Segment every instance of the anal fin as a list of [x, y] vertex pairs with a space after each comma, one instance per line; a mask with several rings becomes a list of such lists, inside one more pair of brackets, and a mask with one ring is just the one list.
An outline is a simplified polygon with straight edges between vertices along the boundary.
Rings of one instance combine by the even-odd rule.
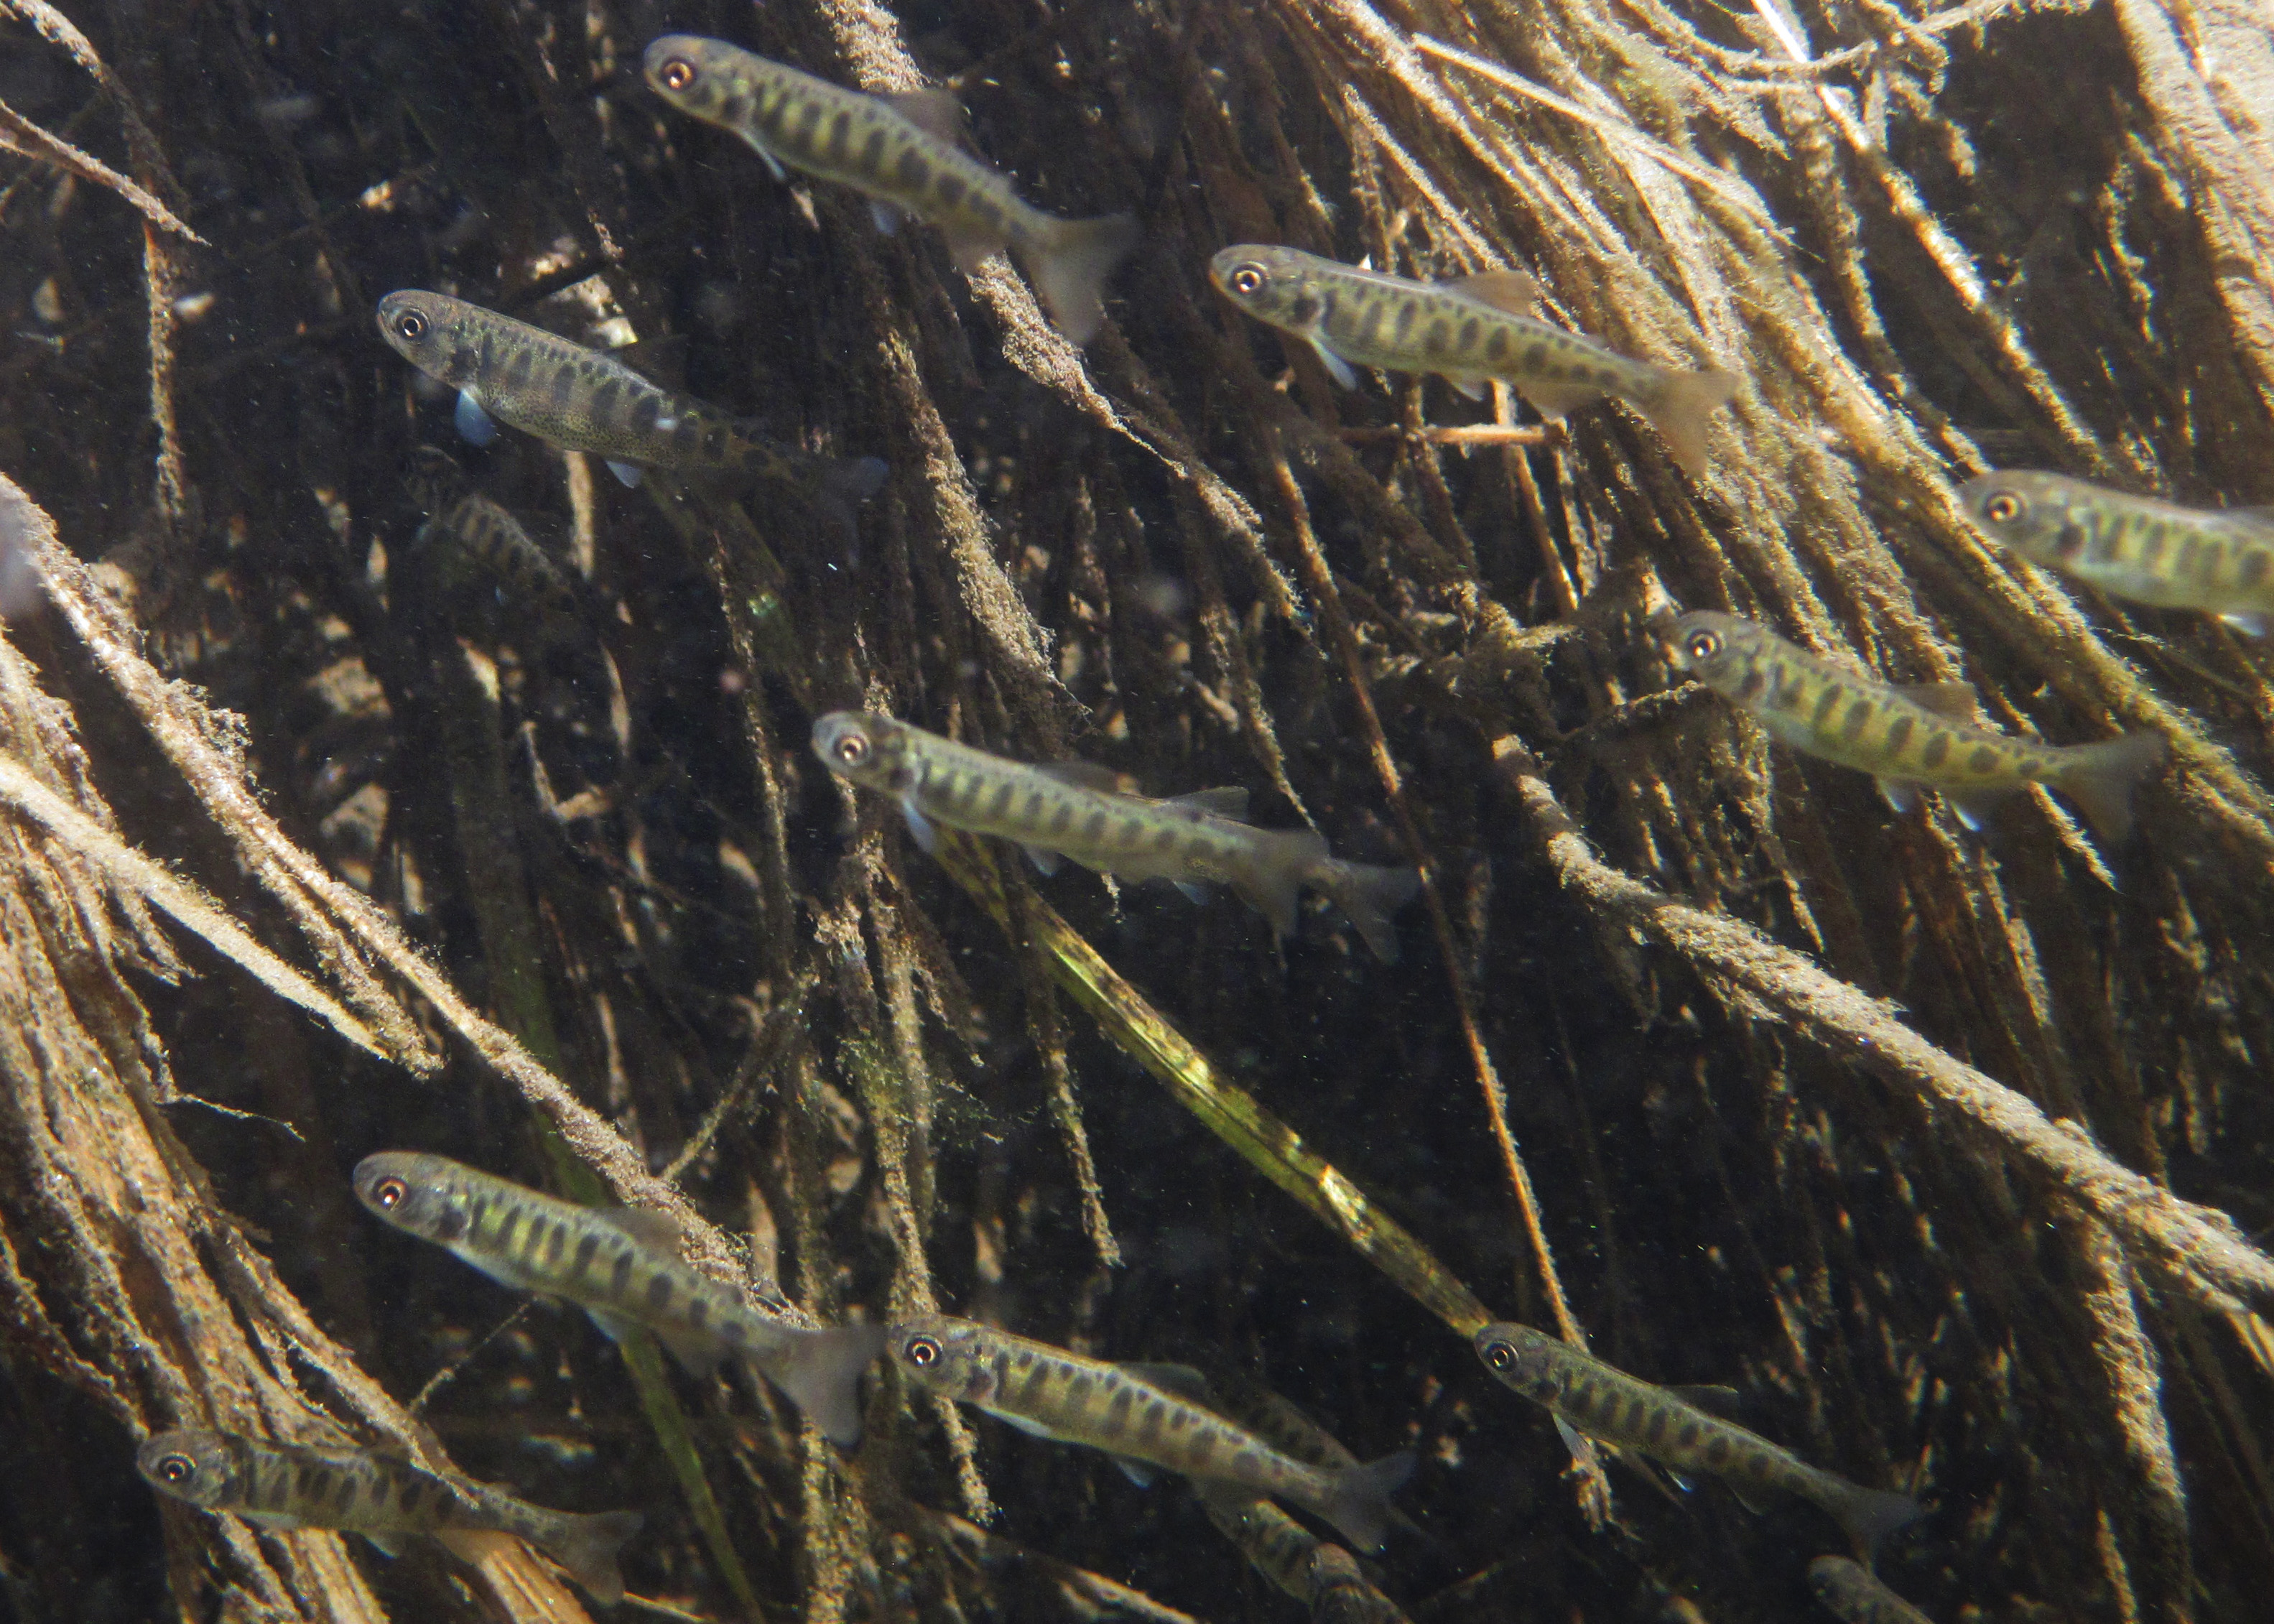
[[642, 482], [643, 471], [640, 467], [620, 460], [608, 460], [606, 465], [613, 475], [627, 488], [637, 488]]

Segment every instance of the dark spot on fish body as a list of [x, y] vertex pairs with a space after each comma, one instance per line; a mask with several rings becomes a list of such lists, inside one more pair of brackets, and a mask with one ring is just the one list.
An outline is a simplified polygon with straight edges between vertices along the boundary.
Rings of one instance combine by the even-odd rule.
[[643, 391], [629, 412], [628, 426], [635, 432], [643, 435], [652, 434], [659, 417], [662, 415], [663, 398], [659, 391]]
[[1361, 309], [1352, 342], [1359, 349], [1372, 349], [1382, 321], [1386, 307], [1386, 299], [1377, 296], [1363, 297]]
[[568, 1230], [566, 1222], [555, 1218], [551, 1223], [546, 1247], [546, 1261], [548, 1267], [556, 1266], [567, 1247]]
[[1103, 808], [1092, 810], [1085, 821], [1083, 830], [1084, 839], [1094, 843], [1103, 838], [1109, 820], [1109, 816]]
[[565, 364], [555, 366], [551, 377], [548, 398], [551, 408], [556, 414], [567, 414], [576, 402], [580, 380], [576, 370]]
[[1137, 1432], [1140, 1441], [1148, 1446], [1157, 1445], [1163, 1427], [1168, 1408], [1164, 1400], [1156, 1395], [1145, 1397], [1143, 1412], [1139, 1421]]
[[825, 110], [820, 101], [816, 98], [806, 100], [798, 109], [797, 126], [791, 135], [792, 141], [809, 159], [814, 154], [815, 139]]
[[518, 392], [527, 387], [537, 359], [532, 349], [522, 347], [516, 350], [503, 369], [500, 378], [501, 384], [508, 392]]
[[1329, 335], [1346, 343], [1349, 338], [1349, 323], [1341, 319], [1347, 307], [1340, 296], [1340, 290], [1329, 285], [1320, 294], [1318, 304], [1318, 320], [1320, 327]]
[[1768, 674], [1758, 662], [1749, 662], [1736, 695], [1741, 703], [1750, 703], [1758, 699], [1768, 682]]
[[738, 1347], [747, 1344], [749, 1334], [748, 1328], [738, 1316], [730, 1315], [724, 1319], [719, 1327], [721, 1335], [729, 1342]]
[[932, 172], [930, 162], [911, 145], [900, 154], [894, 177], [899, 184], [911, 192], [920, 193], [930, 183]]
[[1504, 361], [1510, 343], [1508, 331], [1504, 327], [1495, 324], [1486, 336], [1485, 358], [1495, 363]]
[[629, 1295], [630, 1280], [636, 1262], [635, 1251], [629, 1244], [616, 1253], [612, 1268], [610, 1281], [610, 1294], [614, 1299], [621, 1300]]
[[2262, 545], [2251, 545], [2243, 552], [2237, 573], [2238, 585], [2247, 590], [2256, 589], [2263, 583], [2270, 568], [2274, 568], [2274, 551]]
[[2090, 538], [2086, 530], [2072, 518], [2065, 518], [2056, 533], [2052, 545], [2056, 556], [2064, 559], [2074, 559], [2084, 551]]
[[1009, 1385], [1011, 1357], [1006, 1352], [998, 1351], [976, 1387], [980, 1392], [990, 1394], [998, 1400], [1005, 1392]]
[[1168, 1410], [1167, 1429], [1171, 1435], [1180, 1432], [1192, 1424], [1192, 1417], [1186, 1409], [1180, 1404]]
[[1481, 325], [1477, 318], [1469, 317], [1463, 320], [1456, 335], [1455, 346], [1457, 354], [1466, 356], [1475, 350], [1481, 333]]
[[1702, 1430], [1700, 1422], [1695, 1417], [1684, 1415], [1675, 1435], [1675, 1442], [1683, 1451], [1694, 1452], [1698, 1445]]
[[728, 127], [739, 130], [748, 125], [753, 108], [752, 95], [746, 86], [738, 85], [720, 99], [717, 108], [717, 120]]
[[619, 401], [624, 387], [621, 379], [610, 377], [601, 381], [593, 391], [589, 402], [590, 416], [597, 422], [604, 424], [610, 422], [618, 410]]
[[1191, 1442], [1187, 1464], [1196, 1470], [1206, 1465], [1215, 1455], [1218, 1441], [1212, 1429], [1203, 1429], [1197, 1432]]
[[343, 1519], [351, 1515], [362, 1495], [364, 1487], [361, 1474], [350, 1471], [341, 1474], [336, 1498], [337, 1507]]
[[779, 144], [791, 100], [787, 91], [779, 91], [768, 98], [763, 97], [757, 116], [757, 125], [768, 145]]
[[1443, 318], [1432, 318], [1421, 341], [1421, 348], [1424, 354], [1433, 359], [1442, 358], [1445, 353], [1449, 340], [1449, 325]]
[[1394, 326], [1393, 339], [1401, 347], [1408, 343], [1412, 329], [1419, 314], [1419, 301], [1409, 296], [1399, 298], [1397, 314]]
[[1151, 844], [1156, 852], [1168, 853], [1175, 850], [1178, 844], [1179, 831], [1173, 824], [1158, 829], [1152, 837]]
[[1728, 1464], [1733, 1453], [1732, 1445], [1728, 1435], [1717, 1429], [1707, 1432], [1703, 1441], [1701, 1453], [1705, 1461], [1709, 1466], [1718, 1470]]
[[2196, 557], [2201, 547], [2201, 538], [2191, 533], [2185, 537], [2180, 545], [2171, 572], [2175, 578], [2185, 580], [2193, 576]]
[[1939, 770], [1947, 757], [1954, 739], [1946, 730], [1939, 727], [1932, 727], [1920, 759], [1928, 770]]
[[1521, 359], [1523, 366], [1528, 371], [1537, 374], [1554, 375], [1548, 372], [1547, 362], [1548, 350], [1545, 342], [1536, 340], [1525, 347]]
[[1063, 835], [1070, 828], [1074, 811], [1073, 805], [1070, 800], [1061, 797], [1050, 815], [1047, 826], [1049, 832], [1054, 835]]
[[841, 163], [847, 151], [852, 123], [850, 109], [840, 108], [832, 119], [827, 146], [828, 155], [832, 162]]
[[1891, 755], [1899, 754], [1905, 747], [1916, 726], [1916, 718], [1907, 714], [1897, 718], [1888, 729], [1885, 741], [1886, 747]]
[[674, 1283], [668, 1274], [659, 1270], [650, 1278], [644, 1295], [648, 1308], [659, 1313], [667, 1311], [674, 1294]]
[[943, 172], [938, 177], [934, 188], [934, 198], [943, 208], [953, 209], [962, 200], [968, 190], [968, 183], [961, 177]]
[[1852, 742], [1859, 737], [1877, 709], [1876, 702], [1868, 697], [1857, 697], [1852, 703], [1841, 724], [1841, 733], [1844, 741]]
[[2202, 584], [2215, 586], [2225, 578], [2228, 562], [2229, 546], [2225, 538], [2204, 537], [2195, 574], [2197, 581]]
[[998, 818], [1004, 816], [1009, 810], [1015, 795], [1015, 784], [1006, 780], [997, 786], [989, 807], [988, 816]]
[[1834, 687], [1827, 683], [1810, 713], [1810, 724], [1812, 728], [1820, 730], [1826, 726], [1832, 711], [1837, 707], [1841, 692]]
[[711, 1309], [710, 1304], [704, 1297], [699, 1294], [690, 1295], [686, 1312], [687, 1321], [697, 1328], [708, 1329]]
[[1780, 658], [1769, 661], [1770, 683], [1766, 703], [1769, 709], [1779, 711], [1792, 711], [1799, 709], [1799, 701], [1807, 690], [1806, 676], [1795, 671]]
[[1137, 1389], [1126, 1380], [1117, 1376], [1112, 1379], [1112, 1393], [1105, 1410], [1104, 1425], [1109, 1431], [1118, 1433], [1126, 1425], [1129, 1413], [1136, 1398]]
[[1995, 747], [1985, 743], [1975, 746], [1967, 758], [1966, 765], [1969, 771], [1977, 774], [1989, 774], [1999, 766], [1999, 753]]
[[597, 1253], [601, 1237], [599, 1230], [588, 1229], [579, 1240], [568, 1274], [569, 1280], [577, 1281], [583, 1278]]
[[[434, 1228], [434, 1239], [446, 1244], [456, 1242], [469, 1227], [469, 1214], [460, 1203], [449, 1202], [444, 1205], [437, 1218]], [[480, 1209], [477, 1205], [474, 1213], [474, 1222], [478, 1224]]]
[[510, 1258], [517, 1256], [516, 1240], [523, 1214], [517, 1206], [501, 1202], [499, 1222], [493, 1241], [494, 1250], [501, 1255]]

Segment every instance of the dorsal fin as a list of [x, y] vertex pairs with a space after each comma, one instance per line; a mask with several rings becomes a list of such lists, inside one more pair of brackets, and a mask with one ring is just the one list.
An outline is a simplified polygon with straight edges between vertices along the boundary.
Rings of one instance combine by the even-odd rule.
[[1161, 1389], [1214, 1411], [1219, 1402], [1204, 1373], [1189, 1365], [1169, 1363], [1125, 1363], [1119, 1367], [1126, 1373]]
[[1529, 317], [1532, 312], [1540, 292], [1537, 280], [1527, 274], [1509, 269], [1496, 269], [1439, 281], [1434, 284], [1437, 289], [1473, 301], [1510, 314]]
[[644, 1246], [676, 1254], [681, 1245], [682, 1231], [679, 1222], [656, 1209], [622, 1207], [601, 1209], [597, 1215]]
[[960, 147], [966, 136], [965, 109], [953, 94], [943, 87], [933, 86], [913, 91], [885, 93], [879, 96], [895, 111], [924, 132], [951, 145]]
[[1903, 698], [1923, 708], [1950, 719], [1971, 723], [1975, 714], [1977, 695], [1969, 684], [1961, 681], [1950, 681], [1895, 686], [1894, 691]]
[[1188, 808], [1228, 821], [1244, 823], [1248, 821], [1249, 792], [1245, 786], [1221, 786], [1196, 791], [1170, 798], [1166, 804]]
[[1133, 795], [1140, 793], [1137, 779], [1099, 764], [1078, 760], [1035, 764], [1034, 770], [1058, 781], [1073, 786], [1109, 794]]

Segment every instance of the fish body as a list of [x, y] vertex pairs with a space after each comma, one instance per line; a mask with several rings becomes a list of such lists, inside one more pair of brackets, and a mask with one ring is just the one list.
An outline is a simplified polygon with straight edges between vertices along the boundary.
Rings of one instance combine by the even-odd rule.
[[1394, 961], [1397, 945], [1389, 916], [1419, 891], [1419, 875], [1412, 869], [1352, 863], [1333, 858], [1315, 830], [1262, 831], [1245, 823], [1246, 791], [1223, 788], [1160, 801], [1106, 786], [1115, 775], [1079, 764], [1038, 765], [1013, 762], [874, 713], [833, 712], [816, 721], [813, 747], [829, 769], [855, 784], [895, 796], [917, 843], [931, 850], [936, 823], [1017, 841], [1046, 874], [1061, 856], [1133, 883], [1165, 878], [1191, 896], [1212, 883], [1224, 883], [1263, 914], [1281, 936], [1294, 930], [1300, 889], [1310, 884], [1341, 905], [1378, 958]]
[[781, 179], [785, 166], [852, 187], [867, 196], [879, 227], [891, 231], [904, 214], [942, 228], [958, 267], [972, 274], [991, 254], [1007, 248], [1019, 259], [1058, 328], [1075, 344], [1087, 343], [1103, 320], [1103, 284], [1139, 241], [1137, 223], [1126, 214], [1075, 221], [1049, 214], [1019, 199], [1008, 177], [958, 145], [960, 110], [944, 91], [885, 97], [851, 90], [715, 39], [674, 34], [652, 41], [644, 56], [644, 77], [657, 94], [683, 112], [742, 137]]
[[1829, 1554], [1813, 1559], [1807, 1571], [1811, 1590], [1822, 1605], [1846, 1624], [1932, 1624], [1926, 1615], [1894, 1593], [1864, 1567], [1847, 1558]]
[[1730, 1421], [1716, 1417], [1674, 1392], [1637, 1379], [1532, 1327], [1505, 1322], [1487, 1325], [1475, 1334], [1473, 1344], [1487, 1367], [1502, 1384], [1546, 1407], [1578, 1432], [1652, 1456], [1674, 1470], [1719, 1475], [1743, 1494], [1775, 1491], [1810, 1500], [1841, 1523], [1860, 1549], [1870, 1551], [1887, 1534], [1921, 1516], [1921, 1507], [1909, 1496], [1866, 1488], [1806, 1463], [1786, 1449]]
[[378, 327], [386, 342], [420, 371], [458, 393], [457, 423], [465, 438], [481, 445], [493, 433], [493, 418], [559, 447], [602, 457], [625, 485], [636, 485], [644, 467], [762, 478], [784, 484], [845, 515], [881, 485], [886, 467], [876, 459], [825, 457], [770, 441], [755, 424], [659, 387], [619, 360], [529, 324], [456, 298], [420, 289], [403, 289], [386, 295], [378, 306]]
[[1993, 538], [2034, 562], [2076, 578], [2117, 598], [2154, 606], [2207, 611], [2255, 635], [2264, 635], [2274, 614], [2274, 509], [2203, 510], [2128, 494], [2054, 473], [2002, 470], [1969, 481], [1959, 488], [1959, 496], [1977, 524]]
[[531, 536], [512, 512], [480, 492], [469, 492], [420, 529], [421, 543], [448, 548], [449, 557], [472, 561], [499, 581], [519, 601], [528, 603], [552, 615], [573, 614], [578, 600], [568, 574]]
[[1293, 1460], [1198, 1402], [1121, 1367], [958, 1319], [931, 1317], [896, 1323], [888, 1328], [888, 1350], [906, 1378], [926, 1390], [980, 1408], [1035, 1435], [1103, 1450], [1120, 1460], [1173, 1470], [1201, 1483], [1288, 1500], [1329, 1522], [1365, 1551], [1379, 1549], [1391, 1512], [1388, 1497], [1409, 1477], [1416, 1460], [1409, 1451], [1337, 1470]]
[[207, 1509], [232, 1513], [265, 1526], [329, 1529], [362, 1534], [389, 1553], [402, 1538], [428, 1535], [448, 1544], [453, 1534], [476, 1530], [517, 1536], [547, 1553], [597, 1598], [611, 1605], [623, 1598], [616, 1552], [641, 1527], [642, 1515], [630, 1510], [584, 1515], [532, 1506], [493, 1485], [441, 1478], [400, 1458], [372, 1450], [281, 1445], [222, 1432], [176, 1431], [153, 1436], [138, 1451], [137, 1470], [160, 1492]]
[[2055, 746], [1974, 726], [1961, 718], [1971, 712], [1972, 695], [1962, 685], [1894, 686], [1861, 676], [1799, 648], [1754, 622], [1714, 611], [1683, 614], [1672, 627], [1669, 645], [1672, 663], [1743, 708], [1774, 737], [1796, 749], [1873, 774], [1891, 806], [1909, 811], [1922, 786], [1946, 794], [1969, 826], [1978, 826], [2000, 800], [2032, 783], [2042, 783], [2074, 801], [2103, 839], [2119, 844], [2129, 835], [2135, 785], [2163, 761], [2166, 744], [2159, 733], [2136, 733], [2090, 745]]
[[1397, 1605], [1367, 1581], [1354, 1557], [1339, 1546], [1321, 1543], [1312, 1553], [1306, 1576], [1306, 1597], [1311, 1607], [1314, 1624], [1407, 1624], [1405, 1615]]
[[1554, 419], [1608, 395], [1625, 402], [1653, 424], [1683, 468], [1696, 475], [1705, 469], [1706, 418], [1735, 394], [1737, 379], [1719, 368], [1685, 372], [1627, 357], [1591, 339], [1540, 321], [1530, 314], [1537, 286], [1528, 275], [1502, 269], [1428, 283], [1352, 267], [1288, 247], [1242, 244], [1220, 251], [1211, 262], [1210, 277], [1218, 289], [1249, 315], [1308, 342], [1338, 385], [1355, 387], [1354, 365], [1444, 376], [1462, 392], [1480, 399], [1487, 380], [1504, 380], [1545, 417]]
[[784, 1392], [834, 1441], [849, 1447], [860, 1436], [857, 1378], [883, 1348], [883, 1333], [872, 1325], [809, 1330], [757, 1312], [736, 1291], [688, 1266], [681, 1254], [679, 1229], [666, 1216], [644, 1209], [590, 1207], [559, 1199], [438, 1156], [389, 1151], [365, 1158], [353, 1173], [355, 1192], [366, 1207], [387, 1222], [443, 1247], [507, 1286], [553, 1297], [581, 1307], [614, 1339], [638, 1327], [651, 1331], [691, 1372], [707, 1376], [731, 1355], [747, 1362]]

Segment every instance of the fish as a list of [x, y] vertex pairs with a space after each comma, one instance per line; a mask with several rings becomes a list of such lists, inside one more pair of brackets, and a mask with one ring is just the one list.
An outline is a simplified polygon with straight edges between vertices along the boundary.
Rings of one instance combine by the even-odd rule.
[[2074, 801], [2104, 842], [2120, 845], [2132, 831], [2135, 788], [2165, 760], [2168, 743], [2159, 733], [2142, 731], [2094, 743], [2063, 748], [1971, 726], [1974, 695], [1963, 683], [1899, 686], [1870, 680], [1803, 650], [1755, 622], [1719, 612], [1698, 611], [1674, 620], [1668, 636], [1671, 663], [1748, 711], [1773, 736], [1795, 749], [1872, 774], [1884, 797], [1898, 813], [1913, 809], [1921, 787], [1941, 791], [1967, 827], [1979, 830], [2004, 799], [2033, 783], [2041, 783]]
[[1959, 487], [1958, 496], [1977, 525], [1996, 541], [2038, 565], [2059, 571], [2120, 599], [2152, 606], [2205, 611], [2253, 636], [2264, 636], [2274, 620], [2274, 508], [2198, 509], [2134, 495], [2051, 472], [2001, 470], [1968, 481]]
[[1407, 1624], [1405, 1614], [1391, 1599], [1367, 1581], [1354, 1556], [1340, 1546], [1321, 1543], [1312, 1553], [1306, 1575], [1306, 1598], [1309, 1602], [1314, 1624]]
[[1676, 370], [1623, 356], [1592, 339], [1554, 327], [1532, 316], [1538, 283], [1525, 273], [1498, 269], [1427, 282], [1360, 268], [1288, 247], [1247, 244], [1226, 247], [1212, 258], [1209, 274], [1216, 289], [1249, 316], [1308, 342], [1337, 385], [1357, 387], [1356, 365], [1443, 376], [1463, 395], [1480, 400], [1491, 380], [1504, 381], [1550, 421], [1607, 396], [1625, 402], [1653, 425], [1681, 466], [1696, 477], [1705, 471], [1706, 421], [1737, 389], [1736, 375], [1721, 369]]
[[1812, 1560], [1808, 1568], [1810, 1588], [1823, 1605], [1846, 1624], [1932, 1624], [1926, 1615], [1891, 1590], [1867, 1568], [1848, 1558], [1827, 1554]]
[[1281, 937], [1294, 931], [1300, 890], [1309, 884], [1341, 906], [1378, 959], [1393, 963], [1398, 950], [1391, 916], [1419, 890], [1419, 876], [1412, 869], [1352, 863], [1329, 856], [1324, 838], [1313, 830], [1262, 831], [1246, 823], [1246, 791], [1221, 787], [1162, 801], [1131, 793], [1120, 776], [1085, 763], [1028, 764], [991, 755], [879, 714], [839, 711], [822, 716], [813, 726], [812, 746], [829, 770], [857, 785], [896, 797], [913, 838], [927, 852], [936, 850], [937, 824], [1015, 840], [1044, 875], [1055, 872], [1061, 856], [1133, 883], [1166, 878], [1193, 901], [1204, 899], [1209, 883], [1224, 883], [1263, 915]]
[[161, 1492], [207, 1510], [231, 1513], [263, 1527], [328, 1529], [360, 1534], [391, 1556], [407, 1537], [427, 1536], [452, 1546], [454, 1535], [479, 1530], [509, 1533], [546, 1552], [597, 1599], [613, 1606], [625, 1595], [617, 1552], [643, 1526], [642, 1514], [627, 1510], [586, 1515], [531, 1506], [494, 1485], [440, 1477], [383, 1450], [278, 1444], [221, 1431], [180, 1430], [153, 1435], [138, 1450], [136, 1466], [141, 1476]]
[[567, 615], [576, 612], [578, 599], [568, 575], [508, 509], [478, 492], [470, 492], [420, 528], [416, 545], [446, 549], [448, 558], [475, 561], [523, 600], [550, 614]]
[[885, 1348], [882, 1327], [866, 1324], [811, 1330], [757, 1312], [734, 1289], [697, 1271], [681, 1259], [679, 1226], [652, 1209], [580, 1207], [434, 1154], [385, 1151], [363, 1159], [353, 1173], [353, 1187], [362, 1204], [384, 1222], [440, 1246], [501, 1283], [564, 1300], [582, 1309], [614, 1341], [641, 1328], [653, 1333], [691, 1374], [707, 1378], [730, 1356], [742, 1359], [787, 1395], [832, 1440], [849, 1449], [861, 1436], [858, 1378]]
[[1559, 1423], [1590, 1437], [1647, 1455], [1676, 1471], [1711, 1473], [1728, 1481], [1743, 1498], [1773, 1490], [1793, 1494], [1816, 1504], [1840, 1523], [1860, 1550], [1872, 1551], [1889, 1534], [1922, 1516], [1923, 1507], [1908, 1495], [1867, 1488], [1813, 1466], [1743, 1426], [1713, 1415], [1681, 1393], [1638, 1380], [1530, 1327], [1498, 1321], [1476, 1331], [1472, 1343], [1487, 1368], [1502, 1384], [1551, 1410]]
[[448, 296], [416, 289], [389, 292], [377, 305], [377, 321], [383, 340], [420, 372], [458, 392], [455, 419], [461, 436], [477, 446], [490, 444], [500, 421], [560, 447], [599, 456], [626, 486], [637, 486], [646, 467], [761, 478], [794, 489], [849, 527], [854, 510], [881, 487], [888, 469], [877, 458], [824, 456], [766, 440], [757, 425], [662, 387], [617, 359], [523, 321]]
[[922, 1389], [981, 1409], [1033, 1435], [1102, 1450], [1134, 1468], [1131, 1475], [1141, 1479], [1148, 1466], [1172, 1470], [1199, 1482], [1287, 1500], [1334, 1525], [1344, 1538], [1368, 1553], [1380, 1549], [1391, 1513], [1389, 1497], [1409, 1478], [1417, 1459], [1409, 1450], [1336, 1470], [1292, 1460], [1201, 1402], [1125, 1367], [1089, 1358], [965, 1320], [932, 1316], [894, 1322], [888, 1329], [888, 1350], [903, 1376]]
[[659, 96], [683, 113], [739, 136], [764, 160], [777, 181], [787, 180], [785, 166], [854, 188], [868, 197], [874, 222], [889, 234], [908, 215], [941, 228], [956, 266], [969, 274], [991, 255], [1006, 248], [1018, 259], [1058, 329], [1075, 346], [1088, 343], [1103, 320], [1103, 284], [1140, 241], [1140, 228], [1129, 214], [1073, 220], [1041, 212], [1020, 199], [1006, 176], [960, 147], [962, 113], [951, 94], [939, 89], [881, 96], [848, 89], [713, 38], [669, 34], [650, 42], [643, 60], [646, 81]]

